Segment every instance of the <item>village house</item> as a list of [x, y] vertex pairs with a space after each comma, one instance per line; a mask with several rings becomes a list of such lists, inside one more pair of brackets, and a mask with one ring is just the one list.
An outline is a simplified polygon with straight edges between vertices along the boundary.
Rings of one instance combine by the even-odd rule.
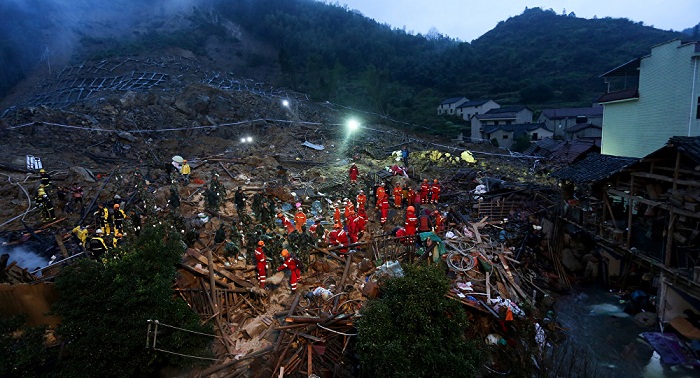
[[602, 264], [603, 279], [632, 281], [633, 277], [641, 285], [657, 291], [656, 309], [662, 328], [669, 325], [688, 338], [700, 338], [700, 330], [688, 324], [684, 316], [684, 310], [698, 311], [700, 303], [700, 137], [671, 137], [665, 145], [642, 158], [634, 158], [595, 154], [589, 154], [585, 159], [552, 173], [551, 176], [561, 180], [565, 203], [563, 219], [587, 233], [598, 245], [600, 256], [597, 261]]
[[437, 115], [455, 115], [457, 107], [466, 102], [469, 101], [466, 97], [454, 97], [443, 100], [437, 108]]
[[602, 136], [602, 126], [588, 123], [584, 123], [573, 126], [566, 130], [565, 140], [570, 141], [580, 139], [592, 140], [600, 143]]
[[[593, 130], [586, 130], [593, 133], [597, 125], [597, 130], [601, 130], [603, 115], [603, 106], [594, 106], [585, 108], [567, 108], [543, 109], [536, 122], [544, 123], [549, 129], [554, 130], [554, 137], [570, 140], [577, 136], [577, 132], [587, 129], [583, 126], [593, 126]], [[572, 128], [577, 130], [572, 132]]]
[[472, 117], [479, 114], [483, 114], [487, 112], [492, 109], [500, 108], [500, 105], [494, 101], [489, 99], [484, 100], [480, 100], [468, 101], [463, 103], [456, 108], [456, 115], [460, 116], [466, 121], [471, 121]]
[[492, 139], [486, 137], [486, 133], [483, 132], [486, 126], [525, 124], [532, 123], [533, 111], [529, 108], [525, 106], [510, 106], [491, 109], [485, 113], [474, 115], [471, 120], [471, 137], [473, 141], [485, 140], [489, 141]]
[[483, 139], [496, 142], [499, 147], [510, 149], [515, 145], [517, 138], [525, 138], [529, 141], [537, 141], [546, 138], [551, 138], [553, 134], [552, 130], [547, 129], [543, 123], [526, 123], [524, 124], [497, 124], [484, 126], [482, 131]]
[[602, 153], [619, 156], [642, 157], [663, 146], [664, 142], [673, 136], [700, 136], [700, 42], [683, 43], [679, 40], [673, 40], [653, 47], [649, 55], [634, 59], [601, 75], [608, 85], [608, 91], [596, 100], [604, 107], [602, 135]]

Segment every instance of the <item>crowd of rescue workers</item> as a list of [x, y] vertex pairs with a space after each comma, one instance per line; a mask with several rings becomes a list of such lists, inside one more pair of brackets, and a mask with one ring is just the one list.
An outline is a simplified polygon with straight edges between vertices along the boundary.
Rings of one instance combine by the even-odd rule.
[[[237, 217], [227, 223], [221, 218], [214, 236], [215, 245], [220, 246], [225, 258], [255, 265], [260, 288], [265, 289], [270, 263], [277, 265], [277, 271], [288, 271], [291, 292], [295, 292], [303, 270], [310, 262], [310, 252], [315, 246], [332, 248], [342, 260], [361, 246], [369, 222], [378, 222], [383, 234], [395, 237], [398, 242], [413, 247], [422, 244], [415, 234], [425, 232], [443, 233], [445, 218], [438, 208], [441, 186], [437, 179], [432, 180], [424, 179], [414, 190], [410, 179], [396, 180], [392, 188], [381, 180], [364, 179], [359, 183], [360, 173], [356, 164], [352, 163], [348, 170], [348, 197], [334, 201], [327, 199], [328, 206], [323, 210], [319, 201], [309, 206], [300, 200], [291, 203], [284, 203], [272, 195], [265, 195], [257, 190], [250, 200], [239, 185], [232, 198], [227, 198], [226, 190], [215, 170], [211, 175], [209, 185], [202, 183], [203, 195], [206, 208], [218, 211], [226, 200], [235, 203]], [[144, 200], [128, 202], [116, 194], [112, 201], [98, 203], [96, 208], [91, 208], [94, 224], [92, 235], [83, 221], [86, 217], [83, 188], [76, 183], [67, 188], [54, 186], [48, 172], [41, 168], [41, 178], [35, 201], [45, 223], [57, 221], [52, 196], [63, 204], [62, 211], [67, 214], [75, 213], [82, 214], [81, 223], [71, 229], [74, 243], [71, 254], [84, 253], [91, 258], [104, 261], [107, 252], [119, 249], [130, 234], [132, 241], [139, 237], [149, 205]], [[192, 169], [186, 159], [171, 172], [171, 188], [168, 206], [177, 209], [181, 203], [177, 185], [189, 186]], [[199, 229], [209, 218], [201, 212], [196, 218], [183, 225], [183, 232], [194, 235], [189, 244], [199, 238]], [[149, 183], [136, 169], [130, 186], [136, 189], [136, 196], [149, 189]], [[398, 211], [406, 211], [401, 225], [388, 224], [391, 207]], [[406, 170], [402, 167], [391, 171], [395, 176]], [[128, 213], [124, 211], [125, 204], [132, 208]], [[377, 214], [372, 219], [368, 214]]]

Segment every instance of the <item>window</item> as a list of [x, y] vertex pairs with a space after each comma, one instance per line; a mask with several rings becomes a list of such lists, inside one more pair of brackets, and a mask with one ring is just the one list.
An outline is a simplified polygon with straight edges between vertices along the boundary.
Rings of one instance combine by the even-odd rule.
[[588, 117], [586, 116], [577, 116], [576, 119], [576, 124], [588, 123]]
[[501, 121], [494, 121], [494, 125], [499, 125], [499, 122]]
[[505, 124], [508, 125], [512, 124], [512, 120], [507, 120], [506, 119]]
[[700, 119], [700, 97], [698, 97], [698, 103], [696, 111], [696, 119]]
[[507, 139], [510, 137], [506, 134], [505, 133], [502, 137], [502, 139]]
[[532, 141], [537, 141], [538, 139], [538, 133], [532, 133]]

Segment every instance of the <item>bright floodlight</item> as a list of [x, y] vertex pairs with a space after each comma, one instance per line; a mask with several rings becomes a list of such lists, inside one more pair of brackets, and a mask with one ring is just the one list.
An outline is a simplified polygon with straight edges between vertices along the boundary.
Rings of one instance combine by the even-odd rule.
[[250, 136], [246, 138], [246, 141], [249, 143], [251, 143], [253, 139], [252, 140], [252, 136], [251, 138]]
[[289, 107], [289, 101], [285, 99], [285, 100], [282, 101], [282, 105], [285, 107]]
[[360, 127], [360, 124], [356, 119], [352, 119], [348, 121], [347, 126], [349, 131], [352, 132], [356, 130]]
[[246, 138], [244, 137], [240, 139], [241, 143], [245, 143], [246, 142]]

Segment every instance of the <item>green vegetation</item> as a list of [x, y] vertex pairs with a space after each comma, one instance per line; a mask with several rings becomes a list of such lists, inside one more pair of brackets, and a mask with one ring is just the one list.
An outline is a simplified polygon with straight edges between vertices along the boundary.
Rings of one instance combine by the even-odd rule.
[[52, 366], [55, 362], [56, 349], [48, 349], [44, 347], [44, 338], [46, 327], [26, 327], [26, 317], [19, 316], [8, 318], [0, 318], [0, 377], [14, 377], [18, 378], [48, 376]]
[[[211, 328], [200, 324], [198, 316], [180, 299], [174, 297], [172, 287], [176, 272], [175, 264], [180, 261], [184, 247], [176, 234], [166, 234], [165, 226], [145, 229], [138, 241], [127, 247], [121, 253], [109, 256], [104, 263], [92, 260], [82, 260], [62, 271], [55, 283], [61, 299], [54, 305], [54, 311], [63, 320], [58, 332], [65, 344], [59, 365], [61, 375], [71, 377], [120, 377], [153, 376], [163, 367], [182, 367], [190, 365], [196, 360], [156, 351], [145, 347], [147, 324], [149, 319], [190, 330], [211, 334]], [[211, 353], [208, 347], [213, 338], [160, 327], [157, 337], [157, 348], [189, 355], [206, 356]]]
[[243, 0], [234, 2], [221, 2], [216, 13], [241, 25], [249, 32], [279, 49], [278, 59], [286, 84], [319, 100], [328, 100], [389, 116], [440, 131], [444, 125], [434, 117], [437, 105], [444, 98], [456, 95], [464, 95], [471, 99], [490, 98], [504, 105], [517, 103], [537, 108], [547, 106], [590, 106], [591, 100], [605, 90], [600, 74], [631, 59], [648, 53], [651, 46], [679, 37], [680, 33], [659, 30], [623, 19], [608, 18], [589, 20], [570, 15], [557, 15], [554, 11], [534, 8], [500, 23], [492, 30], [471, 43], [457, 41], [435, 33], [413, 35], [402, 30], [379, 24], [346, 7], [307, 0]]
[[468, 327], [466, 313], [459, 303], [445, 297], [449, 287], [449, 281], [446, 277], [443, 270], [436, 266], [421, 266], [407, 265], [405, 269], [405, 277], [389, 279], [382, 287], [383, 296], [367, 303], [358, 322], [359, 336], [357, 344], [363, 366], [376, 376], [387, 377], [472, 377], [477, 375], [477, 362], [481, 354], [475, 344], [466, 338]]

